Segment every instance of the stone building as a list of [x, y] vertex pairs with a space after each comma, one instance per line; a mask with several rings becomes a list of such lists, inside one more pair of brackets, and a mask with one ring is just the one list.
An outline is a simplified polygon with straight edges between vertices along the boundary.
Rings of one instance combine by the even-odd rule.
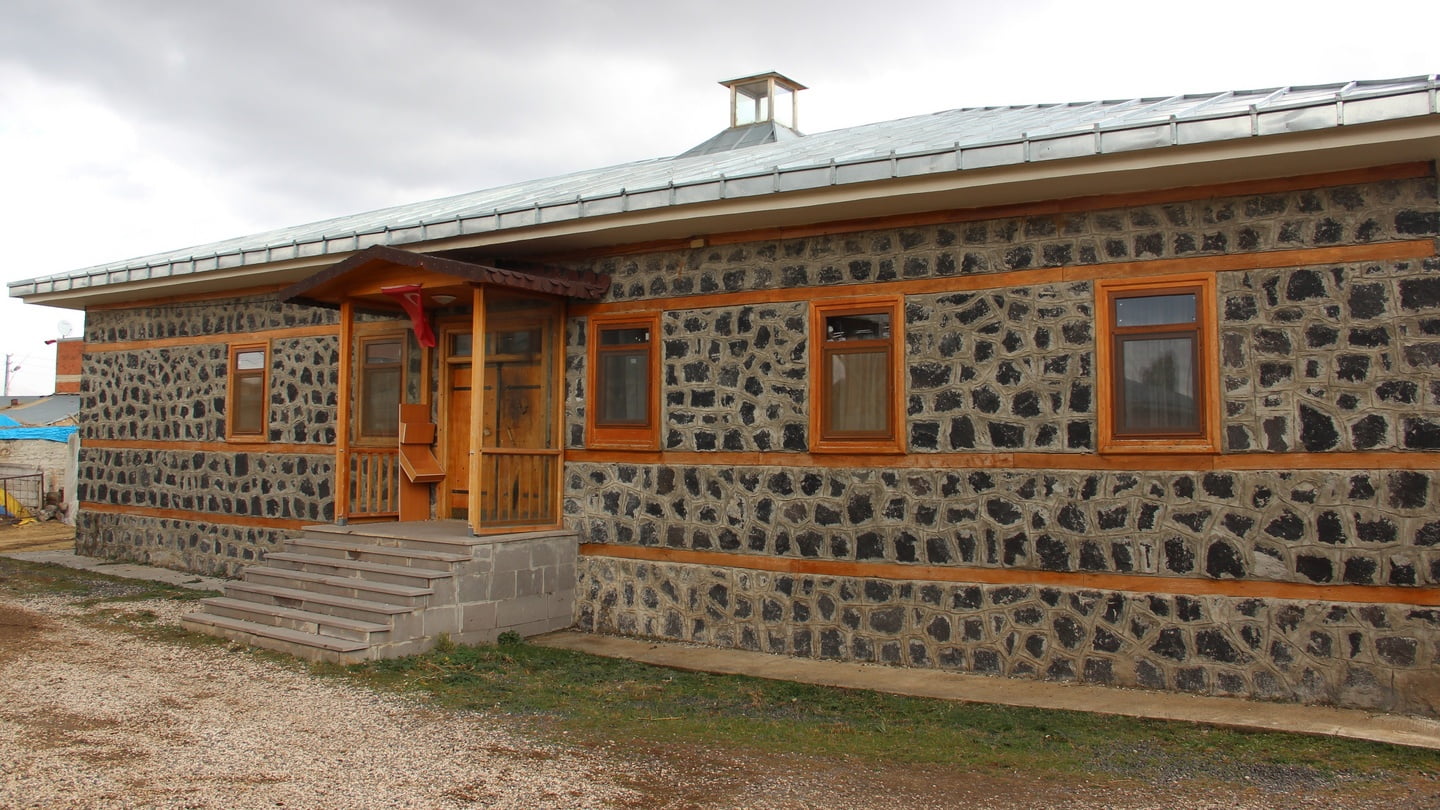
[[[291, 644], [371, 630], [325, 626], [295, 591], [311, 586], [351, 600], [372, 597], [330, 581], [421, 565], [356, 543], [461, 555], [487, 585], [454, 585], [459, 619], [417, 619], [406, 647], [327, 651], [360, 657], [418, 648], [437, 627], [468, 640], [559, 626], [837, 660], [1440, 714], [1440, 294], [1437, 77], [1129, 101], [960, 110], [803, 136], [792, 125], [798, 83], [770, 73], [731, 82], [732, 127], [685, 154], [298, 227], [10, 285], [25, 300], [86, 309], [79, 549], [204, 572], [309, 572], [252, 589]], [[262, 618], [221, 603], [222, 632], [263, 643]], [[422, 583], [391, 583], [394, 598], [421, 599]], [[314, 562], [325, 550], [360, 567]]]

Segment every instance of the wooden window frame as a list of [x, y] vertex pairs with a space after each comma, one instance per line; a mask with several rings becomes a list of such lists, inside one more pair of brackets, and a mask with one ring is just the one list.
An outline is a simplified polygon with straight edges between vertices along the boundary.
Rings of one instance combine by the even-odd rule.
[[[363, 335], [356, 340], [355, 349], [356, 355], [355, 370], [354, 410], [355, 416], [353, 423], [355, 445], [380, 446], [398, 445], [398, 405], [405, 403], [405, 387], [409, 356], [409, 342], [404, 332], [389, 332]], [[401, 372], [397, 392], [397, 434], [368, 434], [364, 432], [367, 367], [365, 360], [367, 347], [373, 343], [393, 343], [400, 345], [400, 357], [396, 367]]]
[[[904, 296], [846, 298], [812, 302], [810, 310], [810, 433], [809, 450], [814, 453], [854, 453], [897, 454], [905, 452], [904, 419], [904, 387], [901, 372], [904, 342]], [[885, 431], [860, 433], [836, 433], [827, 431], [829, 376], [829, 359], [842, 345], [846, 351], [861, 348], [884, 348], [886, 356], [888, 394], [885, 398], [888, 409]], [[875, 314], [881, 313], [890, 316], [890, 334], [888, 338], [863, 341], [830, 342], [825, 339], [825, 320], [833, 316]]]
[[[1097, 448], [1100, 453], [1215, 453], [1219, 451], [1220, 410], [1218, 351], [1218, 333], [1215, 278], [1211, 273], [1136, 279], [1101, 280], [1096, 282], [1095, 299], [1097, 395], [1096, 402], [1098, 435]], [[1171, 333], [1192, 332], [1195, 340], [1196, 388], [1200, 426], [1195, 434], [1121, 434], [1117, 432], [1117, 417], [1123, 405], [1118, 398], [1121, 387], [1116, 380], [1118, 373], [1117, 340], [1130, 335]], [[1193, 293], [1197, 299], [1194, 328], [1161, 326], [1117, 330], [1113, 306], [1118, 299], [1184, 293]]]
[[[600, 449], [658, 450], [660, 446], [661, 399], [660, 382], [660, 343], [661, 337], [659, 312], [590, 316], [587, 323], [586, 391], [589, 404], [586, 408], [585, 425], [586, 447]], [[645, 424], [636, 425], [606, 425], [598, 421], [598, 397], [601, 369], [600, 356], [608, 351], [601, 346], [600, 336], [602, 331], [647, 328], [651, 337], [647, 347], [647, 411]]]
[[[271, 348], [269, 342], [229, 344], [227, 364], [226, 429], [226, 441], [240, 443], [261, 443], [269, 441], [269, 413]], [[260, 377], [262, 395], [260, 401], [259, 430], [255, 432], [239, 432], [236, 426], [236, 416], [239, 410], [240, 387], [237, 383], [241, 378]], [[262, 369], [241, 371], [238, 367], [238, 359], [241, 354], [259, 351], [264, 355]]]

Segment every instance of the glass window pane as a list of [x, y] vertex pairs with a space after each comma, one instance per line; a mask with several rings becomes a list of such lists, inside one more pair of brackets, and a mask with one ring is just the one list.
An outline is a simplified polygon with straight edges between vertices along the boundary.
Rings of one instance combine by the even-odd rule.
[[364, 436], [398, 436], [398, 409], [400, 393], [401, 371], [400, 367], [382, 368], [364, 370], [361, 379], [361, 417], [360, 434]]
[[600, 331], [600, 345], [605, 346], [632, 345], [640, 345], [650, 343], [650, 332], [648, 328], [636, 327], [637, 328], [605, 329]]
[[831, 316], [825, 319], [826, 341], [865, 340], [884, 339], [890, 337], [890, 313], [868, 313]]
[[237, 434], [260, 434], [264, 427], [261, 423], [265, 402], [265, 393], [263, 389], [264, 374], [237, 374], [231, 382], [235, 387], [233, 402], [232, 429]]
[[538, 351], [539, 343], [539, 330], [512, 330], [487, 335], [487, 350], [493, 355], [521, 355], [532, 354]]
[[385, 342], [375, 342], [367, 343], [365, 347], [365, 365], [390, 364], [397, 364], [401, 361], [402, 350], [400, 341], [387, 341]]
[[830, 357], [829, 397], [826, 410], [829, 424], [827, 432], [838, 433], [850, 432], [887, 433], [889, 428], [887, 403], [889, 389], [887, 351], [834, 353]]
[[596, 423], [606, 425], [645, 425], [648, 420], [648, 375], [647, 366], [648, 351], [627, 351], [623, 352], [608, 352], [600, 355], [597, 382]]
[[1122, 340], [1119, 347], [1123, 372], [1123, 405], [1118, 433], [1192, 433], [1199, 430], [1199, 410], [1195, 392], [1194, 339], [1181, 337], [1177, 338], [1149, 339], [1134, 338]]
[[237, 352], [235, 356], [235, 366], [236, 370], [259, 370], [264, 368], [265, 362], [265, 352], [262, 350], [253, 350]]
[[450, 355], [457, 357], [467, 357], [472, 355], [472, 335], [469, 333], [457, 333], [451, 335]]
[[1115, 299], [1115, 323], [1117, 327], [1126, 327], [1194, 323], [1196, 319], [1196, 297], [1194, 293], [1120, 298]]

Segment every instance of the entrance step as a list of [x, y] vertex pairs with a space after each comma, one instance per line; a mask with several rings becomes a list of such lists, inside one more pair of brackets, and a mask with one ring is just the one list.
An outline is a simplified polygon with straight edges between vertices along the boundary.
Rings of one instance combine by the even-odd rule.
[[301, 589], [311, 592], [326, 593], [358, 599], [388, 603], [411, 607], [423, 606], [426, 597], [434, 592], [431, 588], [399, 585], [348, 576], [335, 576], [304, 571], [275, 568], [263, 564], [247, 568], [244, 575], [247, 582]]
[[379, 623], [392, 623], [392, 617], [413, 612], [413, 607], [349, 598], [330, 594], [249, 582], [235, 582], [226, 586], [226, 595], [242, 601], [251, 601], [313, 612], [324, 613], [357, 620]]
[[323, 613], [296, 609], [226, 597], [213, 597], [201, 601], [209, 614], [275, 626], [297, 631], [369, 643], [392, 630], [389, 623], [364, 621]]
[[226, 584], [225, 596], [201, 601], [201, 610], [181, 618], [187, 628], [316, 660], [350, 663], [424, 652], [443, 634], [460, 643], [490, 642], [509, 629], [529, 636], [571, 626], [578, 540], [575, 534], [561, 529], [475, 537], [462, 521], [428, 521], [417, 523], [382, 523], [342, 526], [310, 526], [262, 562], [244, 569], [241, 580]]
[[182, 617], [182, 626], [193, 631], [204, 632], [254, 646], [283, 652], [310, 660], [328, 660], [343, 663], [352, 663], [365, 660], [371, 645], [366, 642], [299, 631], [208, 613], [191, 613]]
[[333, 576], [362, 578], [368, 581], [407, 586], [423, 589], [431, 588], [436, 580], [453, 578], [451, 571], [397, 565], [345, 558], [325, 556], [293, 552], [277, 552], [266, 555], [265, 562], [267, 566]]
[[[306, 535], [289, 541], [286, 548], [318, 556], [376, 562], [398, 567], [419, 568], [448, 571], [451, 564], [464, 562], [472, 558], [469, 553], [426, 550], [397, 546], [382, 546], [365, 543], [359, 540], [335, 540]], [[274, 558], [273, 554], [266, 558]]]

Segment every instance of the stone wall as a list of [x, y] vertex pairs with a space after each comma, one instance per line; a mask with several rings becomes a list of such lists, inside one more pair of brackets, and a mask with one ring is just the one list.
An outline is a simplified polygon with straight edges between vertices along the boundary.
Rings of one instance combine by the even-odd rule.
[[[585, 556], [577, 618], [585, 629], [803, 656], [1440, 714], [1440, 612], [1378, 595], [1375, 603], [1183, 594], [1194, 579], [1229, 584], [1218, 593], [1281, 593], [1290, 586], [1378, 586], [1425, 590], [1440, 585], [1440, 471], [1354, 464], [1345, 453], [1440, 450], [1440, 260], [1390, 260], [1217, 273], [1221, 433], [1224, 453], [1324, 452], [1336, 464], [1206, 466], [1207, 456], [1181, 457], [1171, 470], [1151, 459], [1127, 471], [1097, 457], [1095, 289], [1089, 281], [1025, 281], [1025, 271], [1142, 260], [1226, 255], [1437, 237], [1440, 233], [1435, 177], [1084, 212], [793, 238], [598, 260], [587, 267], [615, 275], [611, 301], [654, 301], [663, 313], [661, 447], [691, 453], [682, 461], [595, 457], [566, 464], [566, 520], [587, 543], [705, 554], [706, 565]], [[963, 291], [905, 294], [905, 463], [864, 465], [795, 460], [808, 450], [809, 366], [807, 302], [685, 308], [688, 296], [811, 287], [815, 297], [867, 294], [866, 283], [1011, 273], [988, 288], [968, 280]], [[584, 447], [584, 320], [572, 319], [567, 361], [569, 446]], [[1121, 591], [1077, 587], [1087, 573], [1129, 581]], [[838, 572], [828, 578], [765, 572], [779, 565]], [[855, 578], [868, 565], [883, 566], [886, 578]], [[1016, 585], [967, 584], [967, 571], [991, 572], [975, 578]], [[1006, 467], [1005, 453], [1029, 454], [1024, 464]]]
[[1434, 176], [1282, 193], [1246, 195], [1160, 204], [776, 240], [599, 259], [584, 267], [613, 276], [610, 300], [631, 300], [738, 291], [869, 283], [1140, 260], [1220, 255], [1433, 237], [1440, 233], [1440, 214]]
[[[87, 314], [87, 344], [82, 377], [78, 498], [99, 508], [82, 511], [77, 523], [77, 547], [85, 553], [230, 576], [278, 545], [289, 532], [273, 528], [274, 521], [327, 522], [333, 520], [333, 450], [337, 405], [339, 343], [334, 335], [269, 337], [274, 330], [336, 325], [338, 313], [324, 308], [281, 304], [270, 296], [99, 310]], [[229, 343], [269, 343], [268, 441], [290, 445], [314, 445], [316, 453], [270, 452], [264, 443], [226, 451], [213, 449], [226, 443]], [[177, 344], [107, 350], [107, 343], [160, 341]], [[211, 446], [207, 449], [168, 449], [180, 442]], [[145, 450], [111, 443], [146, 442]], [[259, 518], [262, 526], [242, 526], [248, 517]], [[195, 515], [195, 519], [158, 517], [166, 514]]]
[[579, 573], [577, 625], [588, 631], [652, 637], [802, 657], [878, 663], [1016, 677], [1290, 701], [1319, 702], [1387, 711], [1440, 715], [1440, 687], [1433, 670], [1440, 661], [1440, 609], [1214, 596], [1154, 595], [1065, 587], [984, 585], [780, 574], [731, 568], [586, 557]]
[[1222, 379], [1225, 414], [1224, 439], [1227, 451], [1255, 451], [1440, 450], [1440, 259], [1427, 259], [1220, 274]]
[[142, 563], [215, 576], [236, 577], [245, 565], [261, 559], [267, 552], [280, 550], [289, 532], [261, 527], [236, 525], [226, 520], [214, 522], [165, 518], [148, 515], [142, 509], [126, 515], [82, 509], [76, 520], [76, 552], [83, 555], [137, 561]]
[[748, 556], [940, 566], [961, 570], [977, 568], [1140, 574], [1299, 583], [1416, 586], [1440, 586], [1440, 473], [1398, 470], [1093, 473], [1076, 471], [864, 469], [779, 466], [751, 467], [570, 463], [566, 472], [565, 509], [584, 542], [734, 553], [740, 566]]
[[[205, 343], [193, 345], [138, 349], [121, 352], [92, 351], [86, 355], [81, 397], [81, 440], [224, 441], [226, 437], [226, 406], [229, 355], [227, 343]], [[333, 444], [338, 378], [338, 339], [330, 336], [278, 339], [270, 343], [270, 370], [269, 439], [274, 442]], [[263, 340], [264, 334], [236, 336], [236, 343]]]

